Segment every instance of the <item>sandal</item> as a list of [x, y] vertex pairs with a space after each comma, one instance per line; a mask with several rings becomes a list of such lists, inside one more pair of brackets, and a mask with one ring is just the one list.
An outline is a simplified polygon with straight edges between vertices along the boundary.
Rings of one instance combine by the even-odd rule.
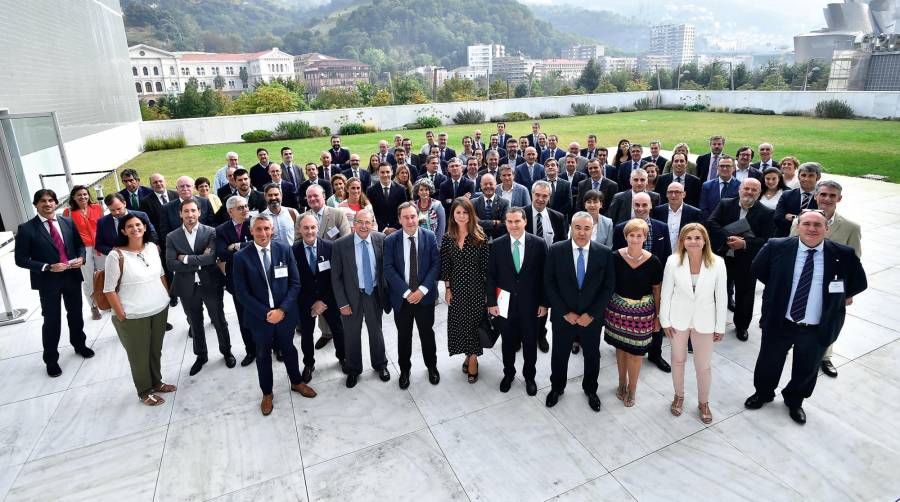
[[704, 403], [699, 403], [700, 419], [705, 424], [709, 424], [713, 421], [713, 417], [711, 411], [710, 411], [708, 402]]
[[468, 383], [473, 384], [477, 382], [478, 378], [478, 366], [477, 357], [473, 356], [474, 366], [469, 365], [469, 369], [474, 367], [474, 373], [468, 372]]
[[673, 416], [681, 416], [683, 411], [683, 407], [684, 397], [682, 396], [675, 395], [672, 403], [670, 407], [670, 410]]
[[623, 384], [622, 384], [620, 385], [619, 385], [616, 392], [616, 396], [620, 401], [624, 401], [627, 391], [627, 385]]
[[628, 390], [626, 395], [624, 399], [624, 406], [627, 407], [633, 407], [635, 403], [635, 391]]
[[157, 406], [161, 405], [166, 402], [164, 399], [152, 393], [141, 399], [142, 403], [148, 406]]
[[154, 391], [160, 393], [168, 393], [175, 392], [177, 389], [176, 385], [161, 383], [158, 386], [154, 387]]

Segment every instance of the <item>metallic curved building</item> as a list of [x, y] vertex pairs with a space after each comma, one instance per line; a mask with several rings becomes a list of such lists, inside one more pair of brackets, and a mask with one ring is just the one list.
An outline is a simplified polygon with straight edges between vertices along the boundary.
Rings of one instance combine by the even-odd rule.
[[850, 49], [853, 43], [861, 36], [868, 35], [893, 34], [897, 32], [900, 15], [900, 0], [845, 0], [845, 3], [830, 3], [823, 10], [827, 28], [794, 36], [795, 59], [799, 64], [813, 59], [831, 61], [834, 51]]

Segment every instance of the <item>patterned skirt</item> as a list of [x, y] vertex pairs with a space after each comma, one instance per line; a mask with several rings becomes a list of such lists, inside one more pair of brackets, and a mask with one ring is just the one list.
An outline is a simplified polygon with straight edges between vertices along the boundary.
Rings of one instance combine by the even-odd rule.
[[605, 341], [610, 345], [634, 355], [645, 355], [651, 342], [656, 312], [654, 300], [652, 295], [648, 295], [636, 300], [622, 297], [614, 293], [605, 312]]

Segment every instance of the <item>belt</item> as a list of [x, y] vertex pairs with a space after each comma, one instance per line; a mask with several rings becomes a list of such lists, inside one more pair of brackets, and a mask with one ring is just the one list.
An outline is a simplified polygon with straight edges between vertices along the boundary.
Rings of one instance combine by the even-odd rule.
[[793, 327], [801, 329], [811, 329], [816, 328], [820, 325], [817, 324], [813, 324], [801, 322], [794, 322], [784, 318], [784, 325], [789, 327]]
[[[359, 290], [360, 294], [367, 294], [364, 288], [360, 288]], [[373, 296], [375, 292], [376, 292], [378, 288], [376, 287], [374, 287], [372, 293]]]

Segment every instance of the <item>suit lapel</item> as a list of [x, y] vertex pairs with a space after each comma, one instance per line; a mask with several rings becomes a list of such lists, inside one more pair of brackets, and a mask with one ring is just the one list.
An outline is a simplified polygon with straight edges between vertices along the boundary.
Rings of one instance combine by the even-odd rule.
[[823, 247], [823, 260], [824, 264], [823, 287], [823, 307], [827, 307], [826, 302], [829, 297], [828, 292], [829, 283], [833, 280], [837, 280], [837, 268], [839, 265], [839, 261], [836, 257], [833, 249], [829, 241], [826, 240]]
[[40, 235], [55, 249], [55, 244], [52, 239], [49, 232], [45, 227], [39, 216], [35, 216], [32, 221], [37, 233]]

